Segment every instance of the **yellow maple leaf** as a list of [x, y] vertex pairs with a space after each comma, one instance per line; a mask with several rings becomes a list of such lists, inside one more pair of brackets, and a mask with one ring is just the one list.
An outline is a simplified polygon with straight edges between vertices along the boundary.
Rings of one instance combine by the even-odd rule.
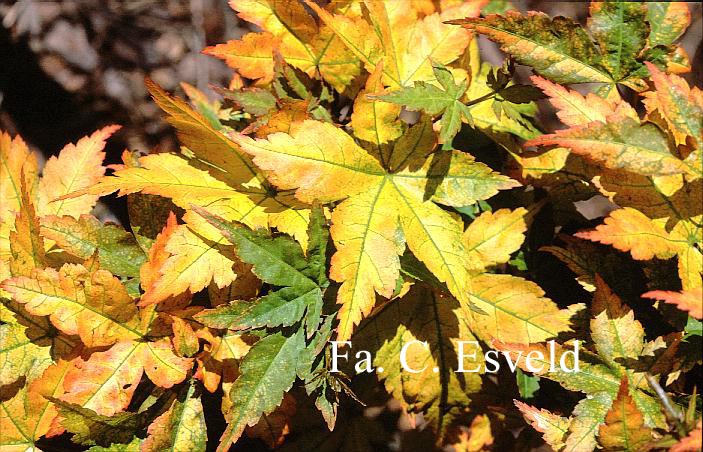
[[142, 376], [145, 372], [151, 381], [158, 386], [168, 388], [184, 380], [192, 362], [192, 359], [178, 357], [173, 351], [171, 343], [167, 337], [151, 342], [140, 342], [132, 340], [121, 340], [105, 351], [94, 352], [86, 359], [79, 357], [71, 361], [71, 368], [65, 376], [64, 386], [65, 392], [60, 398], [66, 402], [75, 403], [92, 410], [101, 415], [111, 416], [126, 409], [135, 391]]
[[481, 312], [468, 310], [467, 321], [472, 331], [480, 338], [489, 343], [493, 340], [515, 343], [526, 344], [544, 341], [570, 329], [570, 320], [574, 313], [584, 307], [579, 304], [572, 305], [565, 309], [559, 309], [555, 303], [544, 296], [544, 291], [535, 283], [515, 276], [484, 273], [469, 279], [467, 283], [469, 299]]
[[310, 1], [306, 1], [307, 5], [315, 11], [323, 22], [330, 28], [356, 57], [363, 62], [368, 72], [373, 72], [379, 62], [383, 61], [383, 84], [394, 88], [413, 85], [415, 81], [435, 81], [431, 63], [446, 65], [458, 59], [470, 41], [470, 34], [460, 27], [446, 24], [438, 12], [418, 19], [419, 12], [404, 2], [384, 2], [374, 0], [363, 2], [369, 12], [368, 23], [365, 17], [350, 18], [340, 14], [333, 14]]
[[236, 70], [244, 77], [257, 80], [260, 84], [267, 84], [273, 79], [275, 63], [273, 57], [274, 51], [279, 45], [279, 39], [267, 32], [260, 33], [248, 33], [239, 40], [232, 40], [225, 43], [205, 48], [202, 53], [214, 56], [225, 61], [227, 65]]
[[82, 214], [90, 213], [97, 200], [97, 195], [87, 194], [69, 199], [58, 199], [65, 195], [81, 190], [94, 184], [101, 178], [105, 171], [102, 163], [105, 157], [103, 150], [106, 139], [121, 127], [117, 126], [108, 126], [80, 140], [75, 144], [69, 144], [63, 148], [58, 157], [51, 157], [47, 162], [43, 170], [42, 178], [37, 190], [37, 210], [40, 216], [49, 215], [67, 215], [77, 218]]
[[0, 222], [4, 224], [12, 224], [15, 213], [19, 212], [21, 201], [21, 182], [22, 174], [30, 193], [33, 192], [38, 180], [38, 166], [36, 157], [29, 149], [20, 136], [11, 137], [9, 133], [1, 132], [0, 138]]
[[3, 400], [0, 404], [0, 447], [3, 451], [14, 452], [24, 452], [28, 450], [35, 450], [36, 444], [43, 436], [54, 436], [62, 433], [64, 429], [55, 422], [58, 415], [58, 409], [44, 396], [58, 397], [64, 392], [63, 385], [65, 376], [70, 369], [70, 361], [60, 360], [53, 365], [48, 356], [46, 360], [37, 360], [33, 368], [25, 374], [30, 381], [8, 400]]
[[[349, 338], [354, 325], [370, 312], [374, 304], [374, 292], [386, 297], [391, 295], [399, 275], [399, 256], [405, 248], [406, 241], [412, 251], [449, 289], [458, 299], [466, 299], [465, 287], [468, 262], [462, 241], [463, 223], [459, 216], [441, 209], [436, 203], [453, 206], [468, 205], [516, 185], [514, 181], [493, 172], [467, 154], [457, 151], [448, 152], [428, 160], [422, 167], [390, 173], [348, 135], [331, 124], [315, 121], [306, 121], [293, 134], [273, 133], [265, 139], [254, 139], [241, 135], [233, 137], [279, 189], [294, 189], [297, 198], [305, 202], [316, 200], [326, 203], [342, 201], [332, 212], [332, 235], [338, 251], [332, 258], [331, 277], [342, 283], [337, 300], [342, 306], [338, 334], [340, 338]], [[437, 167], [447, 169], [438, 174]]]
[[87, 346], [98, 346], [109, 345], [124, 337], [135, 337], [139, 335], [137, 329], [137, 310], [134, 302], [118, 279], [104, 269], [91, 270], [79, 264], [64, 264], [59, 271], [50, 268], [33, 270], [30, 276], [22, 276], [6, 280], [3, 284], [3, 288], [12, 294], [16, 301], [23, 304], [29, 313], [36, 315], [49, 315], [52, 322], [57, 328], [66, 334], [77, 334]]
[[613, 211], [605, 220], [604, 224], [597, 227], [594, 231], [577, 233], [577, 237], [612, 245], [619, 250], [631, 252], [634, 259], [643, 260], [651, 259], [656, 256], [661, 259], [666, 259], [674, 256], [681, 247], [681, 243], [671, 238], [664, 226], [666, 221], [652, 220], [637, 210], [629, 207]]
[[176, 227], [169, 237], [164, 249], [169, 255], [159, 268], [160, 277], [149, 287], [140, 300], [140, 306], [150, 305], [187, 291], [194, 293], [206, 287], [212, 280], [220, 288], [228, 285], [234, 281], [237, 275], [233, 272], [234, 258], [233, 250], [227, 250], [218, 243], [212, 244], [207, 242], [184, 224]]
[[605, 219], [604, 224], [597, 226], [595, 230], [577, 233], [575, 236], [610, 245], [621, 251], [630, 252], [633, 258], [637, 260], [648, 260], [654, 258], [666, 259], [677, 256], [678, 260], [679, 275], [684, 289], [693, 289], [702, 285], [701, 275], [703, 271], [703, 256], [698, 248], [703, 241], [703, 229], [700, 225], [702, 216], [680, 219], [669, 232], [666, 227], [668, 218], [651, 219], [638, 210], [630, 207], [626, 207], [614, 211]]
[[[462, 350], [461, 367], [467, 369], [482, 369], [485, 360], [480, 352], [472, 356], [473, 346], [468, 343], [475, 340], [474, 334], [465, 327], [463, 310], [453, 298], [435, 291], [424, 284], [420, 283], [413, 286], [403, 298], [392, 302], [354, 335], [355, 348], [378, 347], [373, 363], [388, 392], [410, 413], [423, 413], [424, 418], [437, 433], [438, 438], [444, 438], [452, 425], [471, 402], [471, 395], [479, 391], [482, 383], [478, 372], [466, 373], [456, 372]], [[404, 345], [415, 342], [403, 353]], [[465, 347], [459, 344], [460, 340], [466, 342]]]
[[489, 266], [508, 261], [511, 254], [519, 249], [524, 240], [524, 232], [528, 229], [524, 217], [528, 211], [523, 208], [519, 208], [513, 211], [504, 208], [494, 212], [484, 212], [472, 222], [463, 234], [464, 245], [469, 255], [469, 263], [472, 269], [478, 269], [482, 270]]
[[380, 63], [368, 79], [364, 88], [355, 99], [351, 121], [351, 126], [356, 137], [367, 142], [380, 146], [399, 137], [402, 133], [402, 123], [397, 119], [401, 109], [400, 105], [369, 99], [367, 95], [381, 93], [384, 88], [381, 82], [382, 70], [382, 63]]
[[[236, 11], [241, 19], [254, 24], [264, 31], [260, 33], [248, 33], [241, 39], [206, 48], [204, 52], [224, 60], [244, 77], [258, 79], [261, 84], [269, 83], [273, 77], [275, 65], [274, 53], [279, 53], [287, 63], [311, 76], [318, 75], [341, 93], [359, 72], [359, 63], [357, 58], [348, 50], [328, 27], [323, 24], [319, 27], [315, 20], [298, 0], [232, 0], [229, 5]], [[341, 4], [332, 1], [326, 8], [343, 15], [359, 12], [348, 4]]]

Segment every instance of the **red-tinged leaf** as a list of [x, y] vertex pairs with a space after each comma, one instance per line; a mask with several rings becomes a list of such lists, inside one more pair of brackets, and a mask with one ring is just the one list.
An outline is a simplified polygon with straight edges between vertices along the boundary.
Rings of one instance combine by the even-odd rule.
[[[703, 149], [703, 92], [697, 87], [690, 88], [687, 82], [682, 78], [676, 75], [667, 75], [651, 63], [647, 63], [647, 67], [650, 71], [655, 90], [644, 93], [644, 103], [650, 115], [656, 110], [662, 115], [674, 137], [677, 145], [685, 144], [689, 138], [697, 149]], [[699, 168], [699, 172], [703, 172], [703, 169]]]
[[686, 311], [693, 317], [697, 319], [703, 319], [703, 288], [699, 287], [688, 290], [684, 290], [679, 292], [669, 291], [662, 291], [660, 290], [647, 292], [642, 295], [643, 298], [649, 298], [658, 300], [662, 300], [668, 303], [676, 305], [681, 310]]
[[574, 234], [578, 237], [610, 245], [619, 250], [631, 253], [633, 258], [639, 260], [647, 260], [656, 257], [662, 259], [672, 258], [682, 248], [682, 244], [677, 240], [671, 237], [664, 227], [666, 221], [659, 221], [651, 219], [636, 209], [626, 207], [614, 211], [605, 219], [604, 224], [597, 226], [595, 230]]
[[598, 440], [604, 451], [622, 451], [645, 452], [654, 447], [652, 434], [652, 430], [644, 425], [644, 417], [637, 407], [629, 391], [628, 379], [624, 376], [616, 397], [605, 418], [605, 423], [599, 427]]
[[167, 388], [184, 380], [192, 361], [175, 355], [168, 339], [161, 339], [155, 342], [120, 341], [104, 352], [95, 352], [86, 360], [79, 357], [72, 362], [73, 368], [66, 376], [64, 386], [65, 394], [60, 398], [67, 402], [74, 403], [90, 409], [101, 415], [111, 416], [124, 410], [128, 406], [144, 372], [156, 385]]
[[561, 450], [565, 445], [564, 441], [568, 433], [569, 426], [571, 419], [554, 414], [547, 410], [537, 408], [514, 399], [515, 405], [519, 410], [527, 422], [534, 428], [541, 433], [546, 443], [556, 450]]
[[28, 275], [36, 268], [41, 268], [46, 265], [45, 244], [43, 238], [40, 233], [40, 223], [36, 213], [34, 205], [30, 198], [26, 181], [25, 182], [23, 174], [20, 178], [20, 200], [19, 213], [15, 219], [14, 230], [9, 232], [9, 241], [11, 258], [9, 264], [10, 273], [14, 276], [24, 276]]
[[625, 102], [616, 103], [592, 93], [584, 95], [574, 90], [569, 89], [538, 76], [532, 76], [531, 80], [537, 86], [549, 97], [549, 101], [557, 110], [557, 115], [562, 122], [568, 126], [582, 126], [597, 121], [605, 123], [608, 116], [621, 113], [615, 109], [620, 107], [624, 115], [638, 120], [636, 112]]
[[166, 246], [171, 236], [174, 232], [177, 226], [177, 220], [175, 215], [171, 212], [168, 217], [167, 222], [163, 229], [157, 236], [148, 253], [147, 261], [140, 267], [140, 280], [141, 286], [145, 291], [149, 291], [156, 282], [161, 276], [160, 270], [170, 254], [166, 250]]
[[687, 437], [684, 438], [669, 449], [669, 452], [700, 452], [703, 440], [702, 427], [701, 421], [699, 421], [695, 429], [690, 432]]

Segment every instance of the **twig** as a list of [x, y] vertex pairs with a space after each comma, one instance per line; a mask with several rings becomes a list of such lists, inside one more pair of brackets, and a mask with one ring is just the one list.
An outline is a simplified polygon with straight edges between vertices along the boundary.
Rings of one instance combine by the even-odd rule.
[[681, 436], [686, 436], [687, 432], [684, 423], [683, 414], [676, 408], [666, 392], [664, 390], [656, 379], [648, 373], [646, 372], [645, 377], [650, 386], [655, 392], [659, 398], [669, 418], [673, 419], [676, 425], [677, 430]]

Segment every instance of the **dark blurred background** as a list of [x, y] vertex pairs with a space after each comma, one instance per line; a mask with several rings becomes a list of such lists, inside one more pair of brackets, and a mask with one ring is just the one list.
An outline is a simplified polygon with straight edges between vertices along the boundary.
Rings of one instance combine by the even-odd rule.
[[148, 98], [143, 82], [145, 76], [149, 76], [168, 90], [175, 90], [182, 80], [205, 90], [209, 84], [225, 84], [232, 73], [221, 61], [199, 54], [202, 47], [240, 37], [245, 31], [225, 0], [76, 0], [54, 1], [29, 0], [3, 1], [0, 5], [1, 26], [0, 34], [0, 128], [22, 134], [25, 139], [47, 155], [55, 153], [66, 143], [82, 136], [107, 123], [119, 123], [125, 127], [112, 141], [111, 157], [113, 161], [123, 148], [147, 150], [156, 146], [174, 150], [176, 145], [171, 132], [162, 120], [157, 107]]

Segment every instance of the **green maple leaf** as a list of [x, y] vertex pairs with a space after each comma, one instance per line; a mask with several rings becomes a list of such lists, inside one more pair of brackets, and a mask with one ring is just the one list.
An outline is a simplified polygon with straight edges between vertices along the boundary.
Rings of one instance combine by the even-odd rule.
[[225, 328], [248, 329], [267, 327], [287, 327], [299, 322], [304, 316], [308, 337], [312, 336], [318, 325], [321, 313], [323, 292], [329, 283], [326, 276], [325, 256], [328, 233], [324, 226], [324, 215], [320, 209], [316, 209], [311, 216], [309, 242], [307, 256], [303, 251], [299, 243], [287, 236], [272, 237], [265, 231], [253, 231], [242, 225], [228, 222], [197, 207], [192, 208], [221, 232], [225, 238], [235, 245], [239, 259], [254, 266], [252, 271], [264, 282], [279, 287], [253, 302], [249, 301], [235, 301], [228, 305], [205, 311], [198, 316], [199, 320], [212, 328]]
[[433, 116], [441, 115], [440, 141], [445, 144], [450, 143], [453, 137], [458, 133], [463, 119], [470, 122], [470, 114], [467, 106], [463, 104], [460, 100], [468, 88], [468, 82], [464, 79], [457, 85], [451, 72], [446, 67], [433, 63], [433, 70], [440, 87], [424, 81], [418, 81], [411, 87], [406, 87], [388, 94], [374, 97], [382, 101], [402, 105], [412, 111], [423, 111]]
[[[264, 337], [255, 344], [243, 359], [239, 370], [241, 375], [235, 382], [229, 394], [234, 410], [228, 415], [229, 425], [222, 438], [219, 450], [225, 450], [240, 437], [245, 427], [255, 425], [263, 415], [271, 413], [282, 401], [284, 393], [290, 389], [298, 376], [309, 382], [314, 365], [320, 365], [316, 358], [331, 335], [331, 322], [335, 316], [328, 316], [320, 329], [324, 291], [328, 285], [326, 259], [326, 249], [329, 236], [322, 209], [318, 206], [311, 211], [307, 252], [304, 253], [299, 243], [287, 236], [272, 236], [265, 231], [253, 231], [242, 225], [228, 222], [198, 207], [192, 208], [215, 227], [233, 244], [240, 259], [253, 266], [252, 271], [264, 282], [277, 287], [255, 301], [234, 301], [228, 305], [204, 311], [195, 317], [209, 327], [258, 330]], [[326, 403], [319, 408], [329, 418], [326, 407], [332, 404], [327, 401], [323, 390], [322, 399]], [[310, 343], [306, 344], [306, 333]]]

